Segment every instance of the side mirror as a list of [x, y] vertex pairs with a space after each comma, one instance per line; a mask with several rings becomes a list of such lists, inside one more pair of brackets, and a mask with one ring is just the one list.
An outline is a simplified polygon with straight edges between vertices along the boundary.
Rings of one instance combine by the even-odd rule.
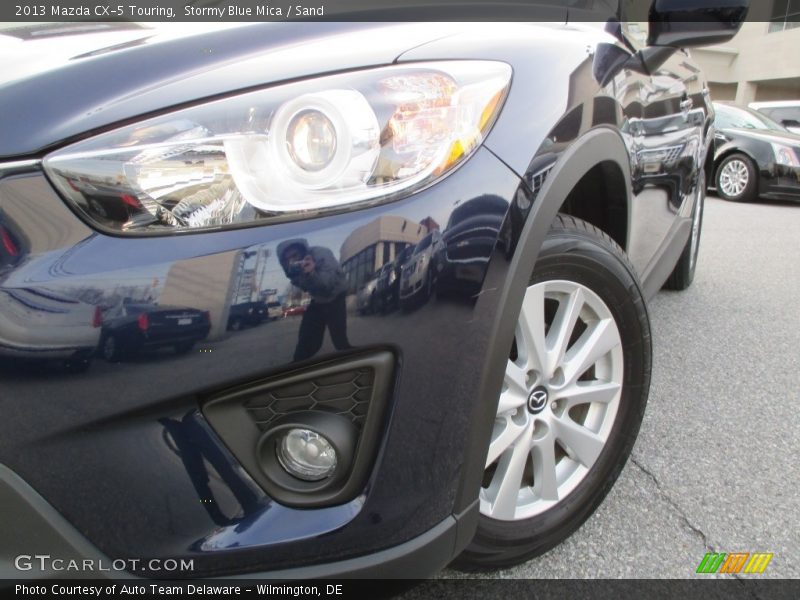
[[787, 127], [800, 128], [800, 121], [793, 119], [785, 119], [781, 121], [781, 123], [784, 127]]
[[648, 46], [656, 46], [678, 48], [716, 44], [728, 41], [735, 36], [746, 16], [749, 8], [749, 0], [654, 0], [650, 8]]

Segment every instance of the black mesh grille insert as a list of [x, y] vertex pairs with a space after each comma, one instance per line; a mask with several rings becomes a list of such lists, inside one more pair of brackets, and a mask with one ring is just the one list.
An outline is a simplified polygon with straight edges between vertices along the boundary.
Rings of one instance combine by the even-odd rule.
[[321, 376], [261, 392], [244, 403], [249, 415], [261, 431], [267, 431], [275, 420], [294, 412], [308, 410], [329, 412], [341, 415], [351, 420], [359, 430], [363, 427], [374, 385], [374, 370], [368, 367]]
[[[349, 501], [362, 492], [380, 442], [394, 378], [395, 358], [393, 353], [381, 349], [342, 357], [245, 383], [200, 400], [204, 416], [250, 476], [275, 500], [287, 506], [302, 507], [331, 506]], [[347, 436], [353, 443], [349, 456], [343, 453], [342, 469], [338, 476], [315, 482], [309, 482], [294, 478], [275, 459], [274, 444], [284, 427], [319, 427], [323, 434], [327, 431]]]

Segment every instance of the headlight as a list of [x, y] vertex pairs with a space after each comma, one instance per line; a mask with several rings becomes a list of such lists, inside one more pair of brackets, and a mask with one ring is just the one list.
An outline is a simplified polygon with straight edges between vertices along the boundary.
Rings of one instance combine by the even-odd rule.
[[791, 147], [772, 142], [771, 144], [775, 157], [776, 162], [781, 165], [796, 167], [798, 166], [798, 159], [794, 151]]
[[147, 233], [251, 224], [266, 219], [305, 217], [349, 205], [390, 200], [414, 191], [453, 169], [480, 145], [499, 112], [510, 82], [511, 68], [504, 63], [484, 61], [456, 61], [397, 66], [318, 78], [243, 94], [166, 114], [71, 145], [44, 158], [45, 171], [61, 193], [94, 223], [118, 232]]

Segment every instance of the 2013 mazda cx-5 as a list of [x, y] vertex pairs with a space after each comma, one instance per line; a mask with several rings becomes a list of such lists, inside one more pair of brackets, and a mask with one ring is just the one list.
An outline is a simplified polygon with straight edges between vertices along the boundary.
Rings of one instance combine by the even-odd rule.
[[[725, 41], [735, 34], [747, 9], [745, 1], [656, 1], [639, 36], [625, 21], [526, 23], [263, 23], [188, 30], [127, 23], [7, 25], [0, 34], [4, 56], [0, 97], [0, 495], [3, 501], [1, 543], [4, 573], [23, 577], [44, 573], [15, 571], [11, 558], [22, 553], [132, 561], [134, 575], [154, 576], [149, 559], [190, 559], [193, 569], [169, 577], [199, 577], [249, 573], [283, 578], [337, 576], [427, 576], [453, 561], [467, 569], [508, 566], [550, 549], [576, 530], [600, 503], [627, 460], [643, 416], [650, 382], [651, 340], [646, 301], [662, 287], [689, 287], [697, 260], [714, 117], [704, 77], [684, 47]], [[392, 264], [401, 277], [421, 282], [412, 302], [388, 303], [384, 310], [358, 314], [357, 293], [384, 265]], [[232, 306], [282, 306], [284, 317], [258, 327], [229, 329]], [[118, 306], [151, 306], [129, 323], [134, 336], [116, 336], [113, 361], [104, 350]], [[164, 327], [178, 340], [197, 314], [211, 322], [190, 350], [154, 343]]]

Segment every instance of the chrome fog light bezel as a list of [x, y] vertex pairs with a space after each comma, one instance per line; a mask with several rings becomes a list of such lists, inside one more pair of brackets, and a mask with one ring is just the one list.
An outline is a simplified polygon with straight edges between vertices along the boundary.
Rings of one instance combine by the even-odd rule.
[[[263, 473], [271, 482], [287, 491], [297, 493], [313, 493], [338, 486], [348, 475], [352, 466], [359, 433], [354, 424], [346, 418], [336, 414], [318, 411], [303, 411], [290, 414], [276, 422], [274, 426], [264, 433], [259, 441], [256, 452], [259, 465]], [[285, 437], [293, 430], [310, 430], [322, 437], [331, 445], [336, 454], [336, 464], [330, 474], [318, 479], [303, 479], [292, 473], [280, 458], [281, 445]]]

